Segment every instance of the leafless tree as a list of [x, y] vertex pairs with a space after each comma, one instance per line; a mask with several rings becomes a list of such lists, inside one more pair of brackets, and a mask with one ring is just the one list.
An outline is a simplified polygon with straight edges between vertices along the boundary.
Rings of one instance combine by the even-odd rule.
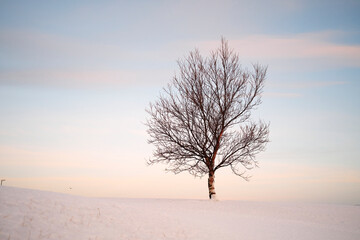
[[248, 71], [240, 66], [238, 54], [228, 47], [227, 41], [222, 38], [220, 47], [207, 58], [203, 58], [197, 50], [190, 52], [189, 56], [182, 60], [178, 60], [179, 74], [174, 77], [172, 83], [165, 88], [163, 93], [156, 102], [151, 103], [147, 111], [150, 116], [147, 121], [148, 132], [150, 136], [149, 143], [154, 144], [156, 148], [153, 154], [153, 158], [149, 159], [148, 164], [165, 163], [169, 166], [166, 170], [176, 174], [185, 171], [197, 177], [208, 175], [208, 181], [209, 199], [216, 198], [214, 183], [215, 173], [219, 168], [230, 167], [233, 173], [248, 181], [245, 171], [259, 165], [254, 156], [263, 150], [268, 141], [269, 125], [261, 121], [256, 123], [250, 120], [250, 115], [252, 110], [261, 103], [261, 96], [267, 71], [267, 67], [255, 64], [252, 71]]

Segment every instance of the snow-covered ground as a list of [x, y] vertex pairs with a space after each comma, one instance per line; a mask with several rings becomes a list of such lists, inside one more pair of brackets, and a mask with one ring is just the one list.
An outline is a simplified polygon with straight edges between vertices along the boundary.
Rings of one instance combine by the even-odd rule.
[[135, 239], [139, 240], [182, 239], [211, 240], [242, 239], [246, 240], [257, 239], [268, 239], [285, 240], [298, 239], [355, 240], [360, 239], [360, 207], [356, 206], [271, 203], [264, 203], [233, 201], [179, 200], [147, 199], [117, 199], [89, 198], [55, 193], [1, 186], [0, 191], [0, 240], [9, 240], [47, 239], [86, 240], [114, 239], [118, 240]]

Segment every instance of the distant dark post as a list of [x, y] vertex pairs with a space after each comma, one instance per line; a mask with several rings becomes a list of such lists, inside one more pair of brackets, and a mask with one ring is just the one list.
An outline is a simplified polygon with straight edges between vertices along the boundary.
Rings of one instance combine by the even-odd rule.
[[1, 179], [1, 186], [2, 186], [4, 181], [7, 181], [5, 179]]

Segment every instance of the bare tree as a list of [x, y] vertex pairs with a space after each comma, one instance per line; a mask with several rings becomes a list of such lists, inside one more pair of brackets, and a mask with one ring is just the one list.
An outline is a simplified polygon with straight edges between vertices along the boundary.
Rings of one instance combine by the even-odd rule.
[[257, 64], [253, 66], [253, 71], [244, 70], [240, 67], [238, 54], [229, 48], [226, 40], [222, 38], [220, 47], [207, 58], [203, 58], [197, 50], [191, 52], [187, 58], [178, 61], [180, 72], [167, 87], [156, 102], [150, 103], [150, 107], [146, 110], [150, 115], [146, 123], [150, 137], [149, 142], [157, 147], [147, 164], [165, 163], [169, 166], [166, 170], [176, 174], [185, 171], [197, 177], [201, 177], [208, 174], [208, 181], [209, 199], [216, 198], [214, 184], [215, 172], [222, 167], [230, 167], [233, 173], [248, 181], [245, 171], [259, 165], [254, 156], [263, 150], [268, 141], [269, 125], [262, 122], [256, 123], [250, 120], [250, 111], [261, 103], [261, 95], [266, 76], [267, 68]]

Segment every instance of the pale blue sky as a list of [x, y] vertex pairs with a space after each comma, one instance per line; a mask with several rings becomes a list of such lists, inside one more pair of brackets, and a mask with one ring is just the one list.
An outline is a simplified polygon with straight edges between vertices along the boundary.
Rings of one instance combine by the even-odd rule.
[[269, 1], [100, 1], [0, 1], [0, 178], [7, 178], [6, 185], [65, 192], [89, 196], [192, 198], [207, 198], [207, 179], [195, 179], [186, 173], [177, 175], [163, 173], [164, 166], [147, 167], [144, 160], [151, 156], [153, 148], [147, 143], [145, 107], [157, 98], [163, 86], [169, 82], [177, 70], [176, 60], [185, 56], [196, 47], [205, 55], [219, 45], [221, 36], [227, 38], [231, 47], [239, 53], [244, 67], [256, 62], [268, 65], [268, 75], [262, 104], [252, 116], [271, 122], [270, 139], [266, 152], [259, 155], [260, 168], [249, 172], [254, 177], [248, 183], [226, 171], [218, 172], [216, 186], [218, 198], [263, 201], [297, 201], [351, 203], [360, 203], [360, 91], [360, 1]]

